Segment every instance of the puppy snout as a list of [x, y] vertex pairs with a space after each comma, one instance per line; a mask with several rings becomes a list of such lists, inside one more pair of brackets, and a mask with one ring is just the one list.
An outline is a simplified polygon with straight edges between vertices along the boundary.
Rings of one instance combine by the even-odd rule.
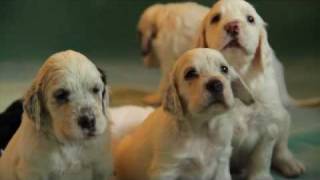
[[240, 30], [239, 23], [238, 21], [234, 21], [227, 23], [224, 27], [225, 30], [230, 36], [234, 37], [238, 36]]
[[219, 80], [210, 80], [206, 85], [206, 89], [212, 94], [222, 94], [224, 88], [223, 83]]
[[79, 126], [83, 129], [86, 129], [90, 131], [94, 131], [95, 129], [96, 122], [96, 118], [92, 115], [88, 114], [83, 114], [85, 115], [81, 115], [78, 120], [78, 122]]

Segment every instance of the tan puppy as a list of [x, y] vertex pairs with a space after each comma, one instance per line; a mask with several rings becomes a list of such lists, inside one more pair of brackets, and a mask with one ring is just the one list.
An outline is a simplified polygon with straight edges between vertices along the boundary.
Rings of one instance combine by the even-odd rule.
[[176, 59], [186, 51], [192, 48], [192, 42], [203, 19], [210, 9], [196, 3], [186, 2], [188, 3], [180, 3], [158, 4], [148, 7], [143, 13], [138, 24], [138, 29], [141, 40], [141, 46], [144, 63], [147, 67], [161, 67], [161, 73], [162, 75], [159, 90], [158, 92], [145, 98], [145, 102], [149, 104], [160, 104], [160, 95], [163, 91], [164, 85], [168, 80], [167, 76]]
[[[158, 92], [148, 96], [144, 99], [147, 104], [154, 105], [160, 104], [160, 97], [163, 93], [163, 89], [166, 85], [168, 72], [172, 66], [174, 61], [187, 50], [188, 50], [194, 47], [192, 42], [196, 31], [209, 10], [208, 8], [194, 3], [171, 3], [169, 4], [157, 4], [150, 7], [145, 10], [140, 19], [138, 27], [139, 33], [141, 37], [141, 47], [144, 60], [144, 64], [148, 67], [161, 67], [161, 80]], [[275, 71], [281, 96], [282, 102], [287, 106], [312, 107], [320, 107], [320, 98], [314, 98], [299, 100], [292, 98], [288, 93], [285, 82], [282, 64], [274, 56], [275, 62], [274, 60]], [[218, 36], [215, 38], [224, 38], [219, 36], [219, 34], [212, 33], [212, 36]], [[251, 41], [250, 36], [247, 41]], [[247, 40], [244, 36], [243, 41]]]
[[36, 180], [53, 179], [57, 180], [84, 179], [93, 179], [97, 180], [110, 179], [112, 172], [112, 163], [110, 143], [110, 125], [108, 115], [108, 90], [105, 77], [88, 58], [79, 53], [69, 50], [52, 55], [41, 68], [27, 93], [25, 97], [23, 118], [21, 125], [9, 143], [0, 160], [0, 180]]
[[[279, 86], [281, 80], [277, 79], [283, 75], [277, 73], [281, 69], [281, 65], [275, 56], [269, 44], [264, 20], [257, 14], [255, 9], [250, 4], [243, 0], [220, 0], [214, 5], [209, 13], [204, 20], [198, 41], [198, 47], [204, 47], [213, 48], [221, 51], [228, 61], [237, 71], [247, 84], [257, 100], [263, 104], [263, 108], [259, 107], [260, 114], [264, 114], [268, 118], [270, 123], [275, 123], [281, 131], [280, 137], [278, 139], [273, 154], [272, 164], [277, 169], [285, 176], [297, 176], [301, 174], [305, 171], [304, 165], [295, 159], [287, 147], [290, 124], [290, 117], [287, 111], [283, 106], [280, 95]], [[235, 137], [235, 142], [239, 146], [235, 149], [234, 162], [239, 162], [239, 158], [247, 157], [243, 154], [249, 154], [259, 142], [250, 131], [243, 129], [241, 133]], [[259, 167], [265, 167], [269, 164], [257, 161], [254, 163], [260, 163]], [[245, 114], [248, 112], [240, 107], [238, 114]], [[257, 106], [252, 106], [252, 113], [255, 113]], [[246, 124], [246, 118], [242, 118], [243, 124]], [[251, 166], [257, 166], [256, 164]]]
[[146, 180], [150, 179], [163, 180], [174, 180], [178, 179], [191, 180], [226, 180], [231, 179], [229, 169], [229, 160], [231, 153], [231, 143], [233, 127], [233, 119], [237, 116], [230, 111], [236, 102], [243, 104], [234, 98], [237, 97], [246, 104], [250, 104], [254, 102], [252, 97], [235, 72], [227, 63], [221, 54], [217, 51], [209, 49], [195, 49], [185, 53], [176, 63], [172, 70], [169, 86], [166, 90], [164, 98], [163, 105], [150, 114], [140, 127], [123, 139], [116, 149], [115, 156], [115, 167], [118, 180]]

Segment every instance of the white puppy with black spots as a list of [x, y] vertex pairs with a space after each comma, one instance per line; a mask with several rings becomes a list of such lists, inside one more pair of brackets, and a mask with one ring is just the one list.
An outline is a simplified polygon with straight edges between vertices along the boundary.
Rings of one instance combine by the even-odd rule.
[[53, 179], [57, 180], [84, 179], [103, 180], [110, 179], [112, 174], [112, 167], [110, 130], [110, 126], [108, 112], [108, 96], [109, 91], [106, 85], [105, 75], [86, 57], [80, 53], [69, 50], [63, 52], [57, 53], [48, 58], [48, 59], [39, 71], [24, 99], [24, 111], [21, 125], [9, 143], [0, 160], [0, 180], [44, 180]]

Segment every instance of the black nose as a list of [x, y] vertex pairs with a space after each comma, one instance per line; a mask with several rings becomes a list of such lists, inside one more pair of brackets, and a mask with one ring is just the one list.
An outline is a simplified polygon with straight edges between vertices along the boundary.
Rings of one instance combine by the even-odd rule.
[[229, 23], [224, 26], [225, 31], [231, 36], [235, 37], [236, 36], [239, 34], [240, 29], [238, 21], [233, 21]]
[[81, 116], [80, 116], [78, 120], [78, 122], [79, 126], [83, 129], [87, 129], [91, 131], [93, 131], [95, 128], [95, 117], [92, 117], [85, 115]]
[[219, 80], [211, 80], [206, 84], [206, 88], [210, 93], [215, 94], [221, 94], [223, 91], [223, 83]]

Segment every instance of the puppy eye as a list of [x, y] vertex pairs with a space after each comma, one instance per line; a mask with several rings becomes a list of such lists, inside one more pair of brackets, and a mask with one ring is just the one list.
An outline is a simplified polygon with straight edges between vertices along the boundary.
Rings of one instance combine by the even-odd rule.
[[255, 20], [253, 16], [249, 15], [247, 17], [247, 21], [252, 24], [255, 23]]
[[219, 22], [221, 18], [221, 14], [219, 13], [215, 15], [214, 15], [211, 20], [211, 24], [213, 24]]
[[227, 74], [229, 70], [227, 66], [223, 65], [220, 67], [221, 72]]
[[54, 98], [60, 103], [63, 103], [68, 101], [68, 100], [70, 93], [68, 90], [62, 89], [57, 90], [54, 94]]
[[98, 94], [100, 91], [101, 90], [97, 87], [94, 87], [92, 90], [92, 91], [94, 94]]
[[184, 78], [186, 79], [184, 80], [191, 80], [199, 77], [199, 76], [196, 70], [194, 69], [196, 68], [190, 68], [185, 74]]

